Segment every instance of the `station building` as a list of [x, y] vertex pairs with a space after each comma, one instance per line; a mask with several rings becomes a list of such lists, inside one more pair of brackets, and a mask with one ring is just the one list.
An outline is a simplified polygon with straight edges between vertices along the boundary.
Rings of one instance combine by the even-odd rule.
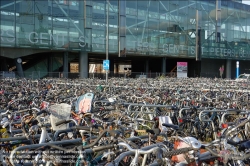
[[188, 62], [188, 77], [218, 77], [220, 68], [224, 67], [223, 78], [235, 78], [236, 72], [236, 62], [239, 62], [240, 73], [250, 73], [249, 63], [250, 57], [250, 5], [242, 4], [241, 0], [125, 0], [0, 0], [0, 27], [1, 31], [0, 48], [0, 71], [16, 71], [20, 77], [28, 77], [35, 74], [39, 77], [51, 76], [52, 72], [61, 72], [65, 78], [73, 74], [81, 78], [88, 78], [91, 71], [97, 72], [92, 65], [99, 65], [98, 71], [103, 72], [100, 67], [105, 59], [109, 59], [110, 63], [109, 71], [111, 75], [120, 71], [119, 66], [128, 65], [132, 73], [160, 73], [165, 74], [174, 70], [177, 62]]

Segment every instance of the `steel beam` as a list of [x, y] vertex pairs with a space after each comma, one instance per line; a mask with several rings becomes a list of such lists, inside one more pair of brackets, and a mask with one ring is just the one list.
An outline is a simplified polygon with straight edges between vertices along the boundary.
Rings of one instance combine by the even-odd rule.
[[145, 20], [143, 28], [141, 42], [143, 40], [144, 36], [145, 28], [148, 21], [148, 13], [150, 5], [151, 0], [149, 0], [149, 2], [147, 8], [147, 13], [145, 17], [146, 17], [146, 20]]
[[4, 5], [0, 6], [0, 9], [2, 9], [15, 4], [22, 2], [24, 0], [20, 0], [15, 2], [14, 2]]
[[202, 4], [201, 6], [202, 8], [208, 16], [211, 22], [215, 25], [217, 24], [212, 20], [212, 19], [208, 13], [203, 6]]

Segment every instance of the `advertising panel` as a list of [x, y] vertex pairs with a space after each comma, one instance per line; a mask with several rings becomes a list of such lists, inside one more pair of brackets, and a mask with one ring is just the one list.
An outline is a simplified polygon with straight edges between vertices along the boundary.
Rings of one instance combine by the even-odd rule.
[[187, 62], [177, 62], [177, 78], [180, 78], [187, 77]]

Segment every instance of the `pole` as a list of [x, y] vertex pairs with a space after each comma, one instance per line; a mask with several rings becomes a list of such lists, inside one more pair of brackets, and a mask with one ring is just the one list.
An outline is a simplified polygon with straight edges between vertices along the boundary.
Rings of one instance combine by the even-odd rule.
[[236, 61], [236, 78], [238, 78], [239, 74], [239, 61]]
[[216, 42], [219, 43], [220, 43], [221, 39], [221, 0], [216, 0]]
[[198, 10], [196, 10], [196, 61], [201, 61], [201, 43], [200, 39], [201, 40], [200, 36], [201, 30], [199, 24], [200, 26], [200, 21], [199, 23], [200, 16], [198, 16], [202, 13]]
[[[109, 6], [108, 1], [110, 0], [106, 0], [106, 60], [110, 59], [109, 58], [109, 54], [108, 56], [109, 50]], [[108, 81], [108, 70], [106, 70], [106, 84]]]

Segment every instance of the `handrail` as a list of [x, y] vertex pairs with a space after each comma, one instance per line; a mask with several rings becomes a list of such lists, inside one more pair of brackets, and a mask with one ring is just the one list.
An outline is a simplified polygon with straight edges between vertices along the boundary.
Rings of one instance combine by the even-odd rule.
[[177, 68], [177, 64], [170, 72], [171, 73]]

